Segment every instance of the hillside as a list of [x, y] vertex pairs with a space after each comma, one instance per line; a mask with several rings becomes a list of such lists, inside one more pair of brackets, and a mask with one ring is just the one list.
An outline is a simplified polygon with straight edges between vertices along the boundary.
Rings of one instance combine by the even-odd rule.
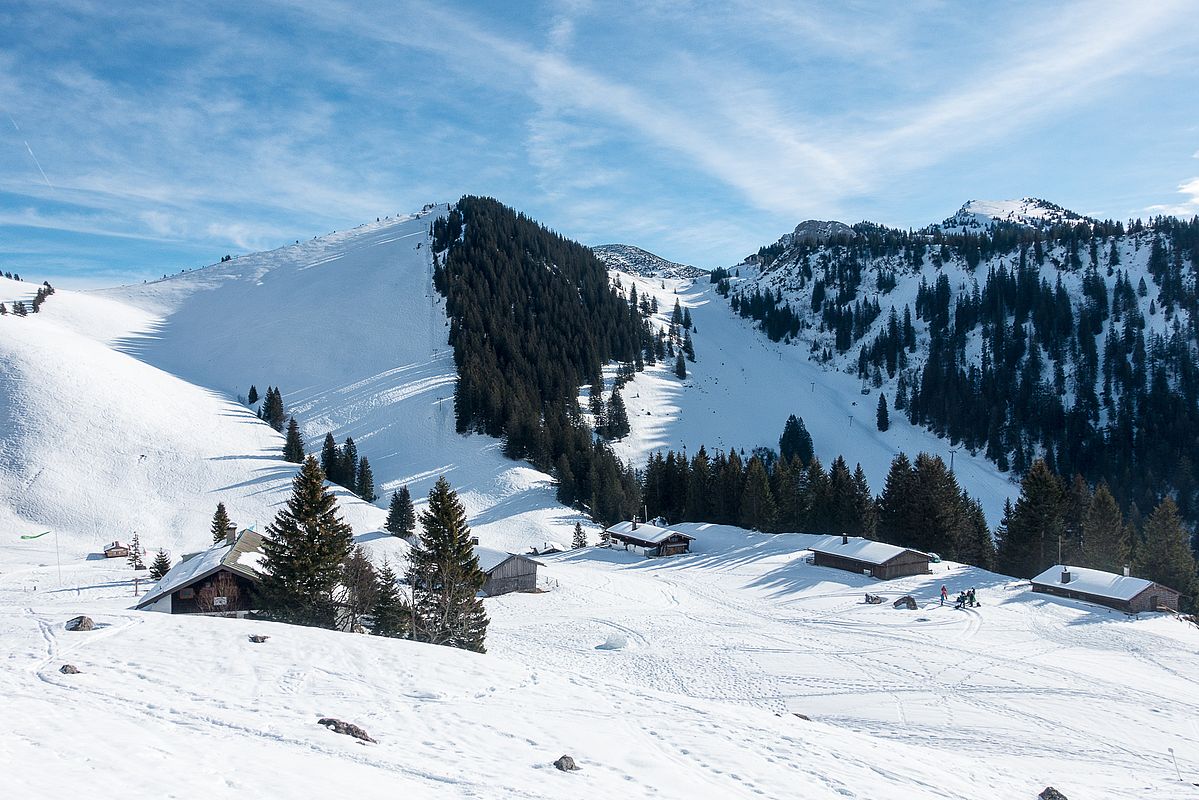
[[683, 279], [704, 277], [708, 274], [706, 270], [670, 261], [635, 246], [624, 244], [610, 244], [597, 246], [592, 248], [596, 255], [612, 270], [647, 278], [655, 277], [660, 278]]
[[1124, 224], [1088, 220], [1043, 200], [968, 203], [955, 219], [990, 220], [956, 232], [934, 226], [916, 234], [863, 223], [854, 227], [854, 234], [819, 243], [796, 243], [789, 234], [738, 265], [713, 273], [720, 291], [741, 316], [755, 320], [768, 337], [802, 351], [828, 372], [856, 376], [863, 393], [885, 394], [893, 420], [902, 415], [971, 452], [983, 454], [1001, 470], [1021, 475], [1038, 456], [1064, 476], [1080, 473], [1093, 484], [1106, 479], [1124, 507], [1152, 508], [1165, 492], [1177, 493], [1183, 513], [1193, 520], [1198, 512], [1193, 456], [1199, 443], [1199, 335], [1195, 264], [1199, 256], [1199, 223], [1167, 219]]
[[1043, 199], [1026, 197], [1018, 200], [971, 200], [964, 204], [959, 211], [938, 226], [933, 226], [925, 230], [938, 230], [945, 234], [961, 233], [994, 227], [1001, 224], [1009, 224], [1037, 228], [1045, 228], [1061, 224], [1074, 225], [1095, 222], [1083, 216]]

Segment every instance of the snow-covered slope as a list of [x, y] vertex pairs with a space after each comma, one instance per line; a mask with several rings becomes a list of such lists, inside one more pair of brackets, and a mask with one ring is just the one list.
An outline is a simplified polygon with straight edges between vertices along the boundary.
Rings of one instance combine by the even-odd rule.
[[[622, 392], [630, 417], [631, 435], [614, 444], [619, 455], [640, 467], [651, 452], [669, 449], [695, 452], [700, 445], [727, 450], [731, 447], [748, 450], [760, 446], [776, 448], [787, 417], [793, 413], [802, 418], [812, 437], [815, 453], [827, 467], [836, 456], [844, 454], [851, 467], [860, 462], [874, 491], [880, 492], [892, 458], [898, 453], [934, 452], [950, 463], [952, 445], [894, 413], [889, 431], [881, 433], [875, 427], [876, 394], [862, 395], [860, 381], [841, 372], [830, 370], [810, 358], [809, 348], [771, 342], [747, 320], [735, 315], [711, 282], [684, 280], [663, 281], [619, 274], [623, 286], [635, 285], [639, 294], [658, 297], [658, 324], [667, 323], [676, 299], [691, 312], [697, 361], [687, 365], [689, 376], [682, 382], [673, 375], [673, 364], [659, 364], [638, 375]], [[983, 458], [954, 447], [953, 462], [959, 483], [981, 502], [992, 523], [997, 523], [1005, 500], [1018, 492], [1018, 487]], [[757, 274], [747, 265], [743, 275]]]
[[[943, 563], [934, 574], [884, 583], [805, 563], [805, 548], [815, 536], [771, 535], [693, 524], [694, 554], [656, 561], [598, 548], [542, 558], [559, 586], [549, 593], [508, 595], [486, 601], [492, 620], [488, 656], [432, 646], [274, 624], [129, 611], [131, 572], [100, 562], [74, 562], [60, 591], [51, 569], [23, 559], [28, 551], [2, 544], [6, 567], [0, 575], [0, 696], [19, 731], [0, 750], [5, 789], [13, 797], [304, 797], [351, 793], [356, 797], [631, 798], [1032, 798], [1047, 784], [1085, 798], [1188, 798], [1199, 754], [1199, 668], [1191, 655], [1199, 630], [1169, 616], [1134, 619], [1083, 603], [1047, 598], [993, 574]], [[977, 587], [982, 607], [963, 611], [936, 603], [938, 585]], [[361, 725], [378, 743], [362, 744], [317, 725], [327, 715]], [[861, 603], [866, 590], [893, 597], [912, 592], [921, 605], [915, 612]], [[95, 618], [97, 631], [66, 632], [62, 622], [80, 612]], [[566, 752], [582, 769], [565, 775], [549, 765]], [[1187, 781], [1176, 780], [1167, 747], [1173, 748]], [[78, 667], [80, 675], [59, 674], [64, 662]], [[248, 642], [250, 632], [270, 636], [262, 645]]]
[[[119, 343], [121, 349], [152, 365], [230, 397], [246, 394], [253, 383], [262, 394], [268, 385], [281, 387], [287, 413], [296, 416], [309, 452], [318, 452], [325, 434], [331, 431], [339, 443], [352, 435], [360, 455], [370, 460], [382, 508], [391, 491], [406, 483], [419, 503], [440, 475], [445, 475], [461, 495], [485, 544], [517, 550], [549, 540], [567, 540], [577, 516], [556, 504], [549, 477], [526, 466], [504, 459], [494, 438], [456, 435], [453, 406], [455, 371], [442, 298], [433, 289], [428, 234], [431, 217], [446, 210], [439, 206], [417, 215], [387, 219], [145, 284], [107, 290], [99, 294], [143, 310], [153, 320]], [[494, 539], [488, 532], [488, 522], [507, 521]]]
[[1058, 224], [1078, 224], [1089, 221], [1085, 217], [1051, 202], [1038, 198], [1027, 197], [1017, 200], [972, 200], [967, 202], [951, 217], [938, 226], [945, 234], [977, 231], [991, 227], [998, 223], [1009, 223], [1033, 227], [1046, 227]]
[[708, 275], [706, 270], [669, 261], [635, 246], [624, 244], [609, 244], [593, 247], [592, 250], [609, 269], [645, 277], [674, 278], [698, 278]]
[[[289, 491], [294, 466], [281, 461], [281, 437], [244, 407], [109, 347], [104, 341], [150, 321], [135, 310], [103, 298], [60, 290], [47, 300], [39, 315], [0, 317], [0, 524], [12, 534], [57, 531], [65, 556], [74, 557], [93, 552], [112, 539], [127, 540], [136, 532], [146, 548], [164, 547], [177, 553], [206, 544], [210, 519], [218, 501], [225, 502], [234, 520], [243, 525], [266, 524]], [[342, 500], [347, 518], [360, 533], [379, 529], [383, 512], [348, 497]], [[53, 553], [54, 538], [44, 537], [25, 546]]]

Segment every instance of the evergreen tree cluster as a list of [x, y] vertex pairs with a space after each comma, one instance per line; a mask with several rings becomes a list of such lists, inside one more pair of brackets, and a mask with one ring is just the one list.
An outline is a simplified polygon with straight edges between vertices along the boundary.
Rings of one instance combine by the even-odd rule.
[[415, 533], [416, 520], [413, 502], [407, 485], [405, 485], [393, 493], [390, 501], [388, 515], [383, 528], [393, 535], [406, 538], [411, 536]]
[[[603, 441], [596, 441], [577, 404], [579, 386], [598, 383], [604, 365], [616, 360], [629, 375], [656, 354], [657, 342], [638, 298], [609, 283], [607, 270], [590, 249], [561, 237], [490, 198], [463, 197], [449, 213], [432, 224], [435, 287], [445, 296], [456, 368], [455, 415], [459, 433], [478, 432], [502, 438], [506, 457], [527, 460], [557, 477], [561, 502], [587, 507], [594, 518], [607, 524], [630, 516], [640, 503], [635, 477]], [[622, 420], [618, 390], [607, 402], [599, 430], [603, 438], [616, 439], [627, 433], [627, 413]], [[603, 398], [593, 393], [593, 404]]]
[[[13, 308], [12, 312], [15, 316], [24, 317], [31, 313], [39, 313], [41, 307], [47, 298], [56, 292], [47, 280], [38, 288], [34, 297], [28, 306], [21, 300], [13, 301]], [[9, 311], [5, 304], [0, 301], [0, 316], [8, 315]], [[5, 277], [20, 280], [19, 276], [14, 277], [11, 273], [5, 273]]]
[[[268, 387], [258, 414], [260, 418], [277, 431], [282, 432], [287, 421], [287, 417], [285, 413], [281, 392], [277, 387]], [[255, 388], [251, 386], [252, 393], [256, 394]]]
[[329, 481], [342, 486], [367, 502], [373, 502], [377, 499], [372, 470], [368, 460], [365, 456], [360, 457], [355, 443], [352, 437], [347, 437], [343, 445], [338, 447], [331, 433], [327, 433], [322, 446], [320, 461], [321, 467]]

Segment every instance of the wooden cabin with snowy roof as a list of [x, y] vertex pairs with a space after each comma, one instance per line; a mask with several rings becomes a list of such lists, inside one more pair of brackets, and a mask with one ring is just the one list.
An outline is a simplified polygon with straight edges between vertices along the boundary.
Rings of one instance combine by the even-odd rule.
[[485, 573], [487, 579], [482, 590], [485, 595], [494, 596], [514, 592], [533, 592], [537, 590], [538, 582], [537, 569], [542, 563], [526, 556], [493, 549], [475, 546], [474, 551], [481, 570]]
[[630, 547], [642, 550], [647, 557], [665, 556], [688, 553], [693, 537], [678, 531], [652, 524], [639, 523], [635, 520], [618, 523], [606, 529], [603, 535], [610, 543], [622, 543], [627, 551]]
[[866, 575], [882, 580], [887, 580], [905, 576], [926, 574], [930, 572], [931, 556], [927, 553], [858, 537], [842, 536], [826, 536], [808, 548], [813, 552], [815, 565], [835, 568]]
[[203, 614], [229, 616], [243, 616], [256, 608], [256, 590], [262, 581], [258, 571], [263, 553], [261, 535], [249, 529], [230, 535], [224, 543], [215, 545], [205, 551], [187, 556], [158, 581], [137, 604], [136, 609], [179, 614]]
[[1179, 607], [1180, 592], [1147, 579], [1132, 577], [1126, 567], [1123, 575], [1093, 569], [1071, 566], [1055, 565], [1032, 579], [1031, 584], [1034, 592], [1081, 600], [1102, 605], [1132, 614], [1148, 611], [1166, 610], [1177, 611]]

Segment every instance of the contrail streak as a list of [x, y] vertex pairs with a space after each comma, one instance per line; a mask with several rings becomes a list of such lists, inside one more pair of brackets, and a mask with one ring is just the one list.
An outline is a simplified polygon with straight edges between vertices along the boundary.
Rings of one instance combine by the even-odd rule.
[[[28, 152], [48, 187], [55, 192], [55, 187], [53, 186], [28, 142], [29, 141], [22, 139], [23, 142]], [[5, 113], [9, 118], [11, 123], [16, 131], [20, 134], [20, 129], [12, 115], [6, 111]]]

